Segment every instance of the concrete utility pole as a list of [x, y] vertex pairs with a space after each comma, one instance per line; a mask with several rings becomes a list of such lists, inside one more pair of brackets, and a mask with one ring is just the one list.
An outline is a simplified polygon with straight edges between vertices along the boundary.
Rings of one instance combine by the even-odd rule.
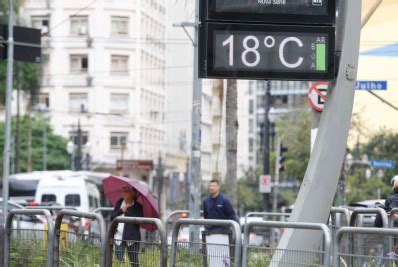
[[[238, 104], [237, 101], [237, 80], [227, 80], [226, 103], [226, 113], [225, 126], [226, 132], [225, 136], [226, 144], [227, 168], [226, 185], [229, 189], [227, 194], [233, 206], [236, 208], [238, 203], [237, 196], [237, 147], [238, 129], [239, 127], [237, 115]], [[222, 128], [220, 122], [220, 128], [219, 130], [221, 134]], [[223, 103], [221, 101], [220, 106], [222, 107]]]
[[279, 159], [281, 155], [281, 142], [279, 138], [277, 138], [276, 144], [276, 151], [275, 170], [274, 186], [273, 197], [273, 212], [277, 213], [278, 203], [278, 189], [280, 177], [279, 163]]
[[185, 183], [185, 198], [184, 209], [188, 210], [189, 208], [189, 200], [190, 192], [189, 194], [190, 188], [191, 179], [190, 174], [190, 164], [188, 159], [186, 165]]
[[[359, 56], [361, 20], [361, 7], [362, 1], [339, 0], [339, 16], [337, 21], [336, 52], [341, 54], [337, 79], [332, 84], [333, 90], [328, 90], [328, 97], [321, 120], [318, 135], [296, 203], [290, 221], [297, 222], [327, 223], [337, 187], [341, 169], [344, 159], [349, 130], [351, 121]], [[320, 246], [321, 234], [298, 230], [286, 230], [278, 246], [278, 250], [285, 251], [298, 250], [305, 251], [316, 250]], [[294, 256], [283, 253], [274, 256], [273, 262], [294, 262]]]
[[8, 36], [7, 47], [8, 51], [7, 60], [6, 92], [5, 117], [4, 145], [3, 158], [3, 184], [2, 182], [3, 190], [3, 214], [4, 222], [5, 224], [8, 213], [9, 184], [10, 167], [11, 145], [11, 105], [12, 97], [13, 79], [14, 57], [14, 40], [13, 36], [14, 20], [14, 12], [13, 1], [9, 0], [8, 3], [9, 7], [8, 26]]
[[[269, 113], [271, 102], [270, 81], [266, 81], [265, 93], [264, 100], [264, 116], [263, 139], [263, 174], [265, 175], [269, 175], [270, 173], [270, 148], [269, 139], [270, 128]], [[263, 193], [263, 211], [265, 212], [270, 211], [270, 193]]]
[[[199, 0], [195, 0], [195, 9], [194, 36], [193, 41], [194, 45], [193, 90], [192, 117], [192, 136], [191, 143], [192, 141], [191, 160], [191, 176], [190, 199], [190, 216], [195, 219], [200, 218], [201, 200], [201, 182], [202, 178], [201, 171], [201, 127], [202, 101], [202, 83], [198, 76], [199, 72], [198, 68], [199, 56], [198, 42], [199, 32]], [[199, 238], [199, 230], [195, 227], [191, 227], [190, 242], [198, 242]]]

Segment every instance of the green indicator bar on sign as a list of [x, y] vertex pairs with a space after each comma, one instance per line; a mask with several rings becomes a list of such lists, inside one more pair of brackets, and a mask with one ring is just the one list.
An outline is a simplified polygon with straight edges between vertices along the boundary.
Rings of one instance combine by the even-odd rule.
[[326, 44], [317, 44], [316, 47], [316, 70], [319, 71], [326, 71]]

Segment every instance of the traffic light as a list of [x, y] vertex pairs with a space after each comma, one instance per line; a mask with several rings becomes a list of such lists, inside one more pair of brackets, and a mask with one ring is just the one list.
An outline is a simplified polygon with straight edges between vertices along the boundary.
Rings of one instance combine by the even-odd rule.
[[285, 171], [284, 160], [285, 162], [286, 158], [284, 154], [288, 151], [288, 148], [283, 146], [283, 145], [281, 142], [279, 149], [279, 156], [278, 160], [279, 172], [281, 172]]

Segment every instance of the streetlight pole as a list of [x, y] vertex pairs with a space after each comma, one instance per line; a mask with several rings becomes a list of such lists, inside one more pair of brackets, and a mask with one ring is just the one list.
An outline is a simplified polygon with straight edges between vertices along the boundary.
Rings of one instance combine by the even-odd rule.
[[[265, 93], [264, 102], [264, 111], [263, 144], [263, 175], [269, 175], [270, 173], [270, 167], [269, 162], [270, 154], [269, 143], [270, 123], [269, 119], [270, 101], [271, 96], [270, 87], [270, 81], [266, 81]], [[263, 193], [263, 211], [266, 212], [270, 210], [270, 193]]]

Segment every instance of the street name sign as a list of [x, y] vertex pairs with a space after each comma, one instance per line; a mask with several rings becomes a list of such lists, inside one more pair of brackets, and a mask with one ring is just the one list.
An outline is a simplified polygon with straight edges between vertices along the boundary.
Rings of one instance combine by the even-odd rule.
[[387, 90], [388, 85], [387, 81], [358, 81], [356, 85], [356, 89], [359, 90], [365, 90], [369, 91], [378, 90]]
[[396, 163], [395, 161], [387, 160], [371, 160], [371, 167], [375, 168], [376, 169], [385, 169], [394, 170], [396, 167]]
[[327, 98], [327, 94], [328, 84], [327, 82], [317, 82], [319, 83], [314, 83], [309, 90], [308, 94], [307, 95], [307, 99], [309, 103], [314, 110], [318, 112], [322, 112]]
[[336, 0], [202, 0], [202, 19], [210, 21], [225, 21], [275, 23], [304, 24], [334, 24], [336, 15]]
[[247, 24], [236, 24], [209, 22], [201, 26], [201, 46], [199, 54], [200, 78], [230, 78], [253, 79], [298, 80], [332, 80], [335, 76], [334, 52], [335, 42], [335, 32], [334, 27], [291, 25]]

